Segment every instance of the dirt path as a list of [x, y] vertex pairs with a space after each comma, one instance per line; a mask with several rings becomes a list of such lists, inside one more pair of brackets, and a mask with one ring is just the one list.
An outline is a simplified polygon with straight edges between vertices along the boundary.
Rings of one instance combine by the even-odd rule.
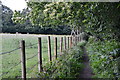
[[84, 52], [83, 61], [83, 63], [85, 66], [79, 76], [79, 78], [89, 78], [90, 79], [91, 78], [93, 74], [92, 75], [92, 70], [90, 66], [88, 54], [87, 55], [86, 48], [84, 47], [82, 47]]

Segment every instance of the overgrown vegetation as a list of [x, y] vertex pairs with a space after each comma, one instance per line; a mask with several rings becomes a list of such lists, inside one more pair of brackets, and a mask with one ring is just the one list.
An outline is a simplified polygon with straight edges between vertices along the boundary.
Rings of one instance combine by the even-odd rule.
[[120, 62], [120, 43], [118, 42], [114, 39], [102, 41], [99, 41], [101, 40], [95, 41], [94, 37], [93, 39], [92, 37], [87, 45], [87, 50], [89, 54], [91, 66], [93, 70], [93, 73], [95, 73], [95, 76], [92, 77], [99, 78], [112, 78], [119, 77], [120, 79], [120, 64], [119, 66]]
[[43, 67], [44, 71], [40, 73], [39, 74], [39, 78], [76, 78], [79, 74], [80, 76], [80, 73], [84, 66], [83, 63], [83, 49], [82, 51], [81, 46], [82, 46], [86, 43], [82, 42], [81, 43], [76, 46], [75, 46], [71, 49], [67, 51], [64, 51], [62, 55], [59, 55], [58, 59], [53, 61], [53, 62], [45, 64]]
[[[64, 33], [64, 30], [66, 34], [69, 30], [67, 29], [72, 29], [79, 30], [79, 32], [85, 32], [94, 37], [96, 38], [94, 40], [94, 38], [89, 40], [87, 45], [87, 49], [90, 57], [91, 65], [95, 74], [94, 78], [95, 77], [100, 78], [110, 78], [117, 77], [119, 74], [120, 69], [117, 64], [120, 64], [119, 60], [120, 54], [120, 33], [119, 35], [120, 29], [120, 3], [115, 3], [111, 2], [111, 3], [88, 2], [84, 3], [80, 2], [34, 2], [35, 0], [32, 1], [28, 1], [27, 3], [28, 7], [26, 10], [30, 11], [27, 14], [25, 10], [21, 11], [23, 12], [17, 11], [14, 12], [13, 16], [10, 16], [9, 21], [11, 21], [11, 17], [13, 18], [12, 19], [16, 24], [21, 23], [25, 26], [15, 27], [15, 31], [19, 30], [22, 32], [27, 31], [31, 32], [30, 31], [35, 33], [45, 31], [46, 34], [48, 32], [53, 33], [60, 32], [60, 34]], [[69, 52], [62, 55], [60, 59], [59, 57], [58, 60], [44, 66], [45, 67], [49, 69], [44, 69], [44, 72], [39, 74], [39, 77], [46, 77], [51, 78], [51, 77], [55, 78], [60, 77], [60, 78], [69, 77], [75, 77], [77, 74], [77, 68], [74, 67], [76, 66], [81, 69], [82, 65], [83, 64], [78, 64], [78, 62], [76, 57], [74, 58], [75, 54], [79, 56], [78, 58], [82, 58], [78, 54], [74, 49], [78, 49], [77, 48], [73, 48], [73, 52]], [[22, 23], [26, 23], [28, 21], [33, 28], [29, 27], [29, 25], [25, 25]], [[3, 27], [3, 30], [11, 29], [8, 25], [7, 27]], [[60, 28], [61, 24], [64, 28]], [[6, 12], [4, 15], [8, 15]], [[63, 26], [66, 25], [67, 27]], [[72, 66], [67, 66], [70, 65]]]

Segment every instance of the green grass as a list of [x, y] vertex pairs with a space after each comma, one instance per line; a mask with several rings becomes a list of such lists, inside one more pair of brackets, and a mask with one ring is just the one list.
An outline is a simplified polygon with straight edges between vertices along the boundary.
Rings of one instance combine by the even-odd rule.
[[[20, 46], [20, 42], [21, 40], [25, 40], [25, 44], [26, 46], [34, 44], [38, 42], [38, 37], [41, 36], [42, 38], [42, 54], [43, 64], [47, 63], [48, 61], [47, 43], [47, 36], [45, 35], [46, 36], [40, 35], [33, 35], [19, 34], [0, 34], [1, 35], [2, 35], [2, 39], [0, 39], [0, 41], [2, 44], [2, 51], [0, 51], [0, 53], [5, 52], [7, 52], [17, 48]], [[11, 53], [5, 54], [0, 55], [1, 58], [2, 56], [2, 73], [9, 71], [9, 73], [2, 76], [2, 78], [14, 78], [21, 77], [21, 64], [20, 64], [14, 68], [13, 69], [9, 69], [20, 62], [21, 57], [20, 53], [20, 49], [18, 50], [17, 50]], [[29, 70], [31, 67], [35, 65], [38, 61], [38, 57], [36, 55], [35, 57], [31, 59], [26, 61], [27, 69], [27, 78], [36, 77], [37, 77], [36, 73], [38, 73], [38, 68], [37, 66], [39, 65], [37, 65], [31, 70]], [[31, 47], [26, 47], [26, 59], [29, 58], [38, 53], [37, 50], [38, 52], [37, 48], [37, 44]], [[54, 41], [53, 39], [55, 35], [54, 35], [52, 36], [51, 37], [52, 57], [54, 53]], [[59, 52], [59, 45], [60, 41], [59, 41], [60, 36], [56, 36], [58, 37], [58, 54]]]

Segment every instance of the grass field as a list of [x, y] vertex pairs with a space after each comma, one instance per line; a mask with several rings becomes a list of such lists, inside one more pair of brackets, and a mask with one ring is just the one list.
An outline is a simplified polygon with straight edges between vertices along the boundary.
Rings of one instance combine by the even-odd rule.
[[[0, 35], [2, 35], [2, 39], [0, 39], [0, 43], [2, 43], [2, 51], [0, 51], [0, 53], [7, 52], [8, 52], [19, 47], [20, 46], [20, 42], [21, 40], [25, 40], [25, 45], [27, 46], [31, 46], [29, 45], [35, 44], [35, 45], [30, 47], [26, 47], [26, 58], [27, 60], [28, 58], [29, 60], [26, 61], [27, 69], [27, 78], [29, 78], [33, 77], [33, 78], [37, 77], [36, 73], [38, 72], [38, 67], [36, 66], [39, 66], [34, 64], [37, 64], [38, 61], [37, 54], [38, 53], [37, 50], [38, 52], [37, 47], [38, 37], [42, 37], [42, 51], [43, 55], [42, 53], [43, 64], [47, 63], [48, 61], [47, 46], [47, 36], [49, 35], [35, 35], [31, 34], [33, 35], [29, 34], [1, 34]], [[20, 53], [20, 49], [17, 50], [11, 53], [5, 54], [0, 54], [0, 57], [2, 57], [2, 65], [0, 67], [2, 66], [2, 73], [4, 73], [6, 74], [4, 74], [0, 77], [5, 78], [14, 78], [21, 77], [21, 64], [19, 64], [21, 57]], [[59, 45], [60, 41], [59, 40], [61, 39], [59, 39], [61, 36], [55, 35], [51, 35], [52, 52], [52, 57], [53, 55], [54, 42], [53, 38], [56, 36], [58, 37], [58, 54], [59, 52]], [[35, 56], [33, 55], [37, 55], [33, 58], [30, 57]], [[17, 65], [15, 68], [14, 65]], [[7, 75], [5, 72], [8, 72]], [[13, 69], [11, 68], [14, 67]], [[29, 58], [31, 58], [32, 59], [30, 59]]]

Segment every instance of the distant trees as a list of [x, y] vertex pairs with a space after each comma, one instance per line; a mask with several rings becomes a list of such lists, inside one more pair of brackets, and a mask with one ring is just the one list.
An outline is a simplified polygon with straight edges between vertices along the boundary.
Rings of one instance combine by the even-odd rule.
[[[74, 29], [81, 29], [86, 32], [89, 33], [94, 36], [101, 39], [101, 40], [106, 39], [115, 39], [119, 40], [120, 36], [119, 31], [120, 33], [120, 3], [97, 3], [87, 2], [89, 3], [75, 2], [28, 2], [28, 8], [23, 10], [22, 12], [18, 11], [13, 12], [8, 16], [8, 13], [4, 13], [7, 17], [5, 17], [4, 19], [8, 21], [9, 22], [4, 22], [3, 20], [4, 25], [9, 25], [10, 26], [10, 23], [15, 26], [9, 27], [3, 28], [3, 32], [17, 32], [15, 31], [22, 32], [41, 33], [47, 32], [52, 33], [57, 33], [55, 34], [62, 33], [60, 34], [66, 33], [64, 34], [69, 34], [72, 28], [74, 27]], [[12, 20], [16, 23], [13, 23], [11, 20], [11, 15], [12, 16]], [[7, 7], [6, 9], [8, 9]], [[13, 17], [12, 15], [13, 13]]]
[[[28, 15], [26, 14], [30, 13], [30, 10], [28, 9], [23, 9], [23, 11], [15, 11], [16, 15], [15, 16], [13, 15], [13, 11], [9, 8], [1, 3], [2, 12], [1, 15], [2, 13], [1, 18], [2, 18], [1, 23], [2, 26], [0, 26], [2, 28], [2, 32], [5, 33], [17, 33], [15, 32], [24, 33], [28, 33], [43, 34], [70, 34], [71, 30], [68, 26], [64, 26], [63, 28], [63, 25], [61, 26], [48, 25], [45, 27], [44, 27], [37, 25], [32, 25], [30, 20], [29, 19], [25, 20], [22, 20]], [[19, 15], [23, 15], [21, 16], [24, 17], [21, 21], [23, 22], [19, 23], [21, 22], [13, 22], [14, 18], [14, 17], [18, 17], [16, 18], [20, 19]]]

